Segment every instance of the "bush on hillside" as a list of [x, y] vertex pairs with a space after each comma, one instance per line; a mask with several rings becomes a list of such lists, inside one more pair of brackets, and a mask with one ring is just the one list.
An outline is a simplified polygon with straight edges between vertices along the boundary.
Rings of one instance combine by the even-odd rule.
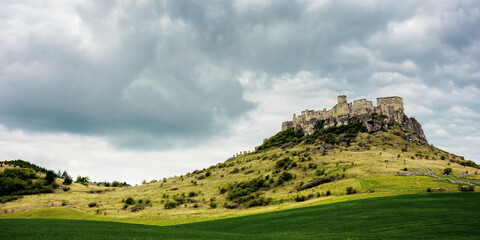
[[260, 206], [268, 205], [270, 203], [271, 199], [266, 198], [262, 197], [262, 193], [258, 192], [261, 188], [268, 188], [269, 186], [265, 179], [260, 177], [249, 181], [237, 183], [229, 184], [227, 188], [228, 193], [226, 199], [233, 202], [233, 204], [227, 203], [224, 206], [227, 208], [236, 208], [241, 204], [247, 207]]
[[72, 184], [73, 180], [68, 174], [64, 179], [63, 185], [64, 183], [64, 185], [68, 185]]
[[294, 178], [294, 175], [292, 173], [285, 171], [284, 171], [280, 174], [279, 179], [280, 179], [284, 181], [285, 182], [290, 180]]
[[177, 203], [173, 201], [168, 201], [164, 204], [164, 208], [167, 209], [172, 209], [177, 207]]
[[352, 188], [354, 187], [347, 187], [346, 190], [346, 194], [348, 195], [357, 193], [358, 192], [354, 189]]
[[452, 174], [453, 171], [451, 167], [446, 167], [444, 170], [443, 174], [445, 175], [449, 175]]
[[248, 203], [248, 207], [262, 206], [266, 206], [270, 204], [271, 200], [271, 198], [266, 198], [262, 196], [252, 200]]
[[294, 162], [293, 161], [290, 157], [286, 157], [282, 159], [277, 161], [275, 165], [275, 168], [278, 169], [282, 169], [287, 170], [291, 168]]
[[302, 186], [297, 187], [297, 190], [300, 191], [307, 189], [309, 189], [317, 186], [322, 184], [331, 182], [335, 180], [335, 177], [331, 176], [329, 177], [324, 177], [316, 178], [310, 181], [306, 184]]
[[307, 195], [309, 196], [299, 195], [298, 195], [293, 199], [297, 202], [302, 202], [310, 199], [314, 197], [314, 195], [312, 194]]
[[229, 192], [226, 198], [231, 201], [239, 202], [240, 203], [245, 202], [245, 199], [241, 199], [244, 197], [259, 190], [260, 188], [267, 187], [269, 186], [267, 182], [262, 178], [257, 178], [250, 181], [238, 183], [231, 184], [227, 187]]
[[320, 170], [316, 170], [315, 174], [318, 176], [321, 176], [325, 174], [325, 169], [318, 169]]
[[463, 192], [474, 192], [475, 188], [473, 185], [458, 185], [458, 189]]
[[132, 197], [128, 197], [125, 201], [125, 204], [130, 205], [134, 204], [135, 202], [135, 201]]

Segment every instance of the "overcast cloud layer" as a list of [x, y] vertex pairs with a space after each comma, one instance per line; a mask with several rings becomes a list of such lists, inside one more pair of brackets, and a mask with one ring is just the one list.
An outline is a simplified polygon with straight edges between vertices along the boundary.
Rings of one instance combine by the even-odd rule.
[[181, 1], [168, 1], [1, 1], [0, 6], [0, 136], [0, 159], [20, 158], [51, 168], [89, 176], [95, 180], [126, 180], [137, 184], [143, 179], [157, 179], [205, 167], [224, 160], [237, 151], [251, 149], [279, 130], [281, 123], [302, 110], [330, 108], [335, 104], [337, 95], [346, 94], [349, 100], [397, 95], [403, 97], [406, 114], [418, 118], [430, 143], [459, 155], [480, 162], [480, 5], [477, 1], [371, 1], [361, 3], [348, 1]]

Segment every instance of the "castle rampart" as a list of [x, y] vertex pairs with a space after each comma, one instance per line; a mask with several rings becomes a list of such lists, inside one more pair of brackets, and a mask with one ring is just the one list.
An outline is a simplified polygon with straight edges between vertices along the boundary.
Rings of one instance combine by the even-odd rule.
[[315, 123], [320, 120], [324, 120], [324, 127], [346, 125], [352, 117], [360, 116], [373, 113], [377, 113], [379, 115], [385, 115], [389, 122], [402, 123], [404, 117], [403, 100], [402, 98], [397, 96], [389, 97], [383, 97], [377, 98], [377, 106], [373, 106], [372, 101], [368, 101], [365, 99], [354, 100], [353, 103], [348, 103], [346, 95], [339, 95], [337, 103], [332, 109], [327, 110], [325, 109], [317, 111], [311, 110], [303, 110], [299, 116], [293, 115], [293, 120], [282, 123], [282, 131], [292, 127], [296, 130], [301, 128], [305, 134], [309, 134], [314, 133]]

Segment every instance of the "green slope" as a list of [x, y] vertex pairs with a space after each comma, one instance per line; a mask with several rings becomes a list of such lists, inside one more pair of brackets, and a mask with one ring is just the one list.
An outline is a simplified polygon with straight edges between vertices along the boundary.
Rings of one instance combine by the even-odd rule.
[[420, 194], [366, 199], [267, 213], [235, 218], [180, 225], [161, 227], [120, 223], [76, 220], [32, 219], [0, 219], [1, 228], [0, 239], [345, 239], [349, 238], [354, 239], [479, 239], [480, 233], [480, 193], [436, 193], [434, 194]]

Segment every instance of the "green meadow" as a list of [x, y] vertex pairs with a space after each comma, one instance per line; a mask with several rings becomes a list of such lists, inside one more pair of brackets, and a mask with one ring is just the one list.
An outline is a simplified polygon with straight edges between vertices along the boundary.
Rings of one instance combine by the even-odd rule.
[[2, 230], [0, 234], [0, 239], [480, 239], [480, 193], [425, 193], [364, 199], [320, 205], [239, 217], [186, 224], [167, 226], [154, 226], [103, 221], [81, 220], [47, 219], [0, 219]]

